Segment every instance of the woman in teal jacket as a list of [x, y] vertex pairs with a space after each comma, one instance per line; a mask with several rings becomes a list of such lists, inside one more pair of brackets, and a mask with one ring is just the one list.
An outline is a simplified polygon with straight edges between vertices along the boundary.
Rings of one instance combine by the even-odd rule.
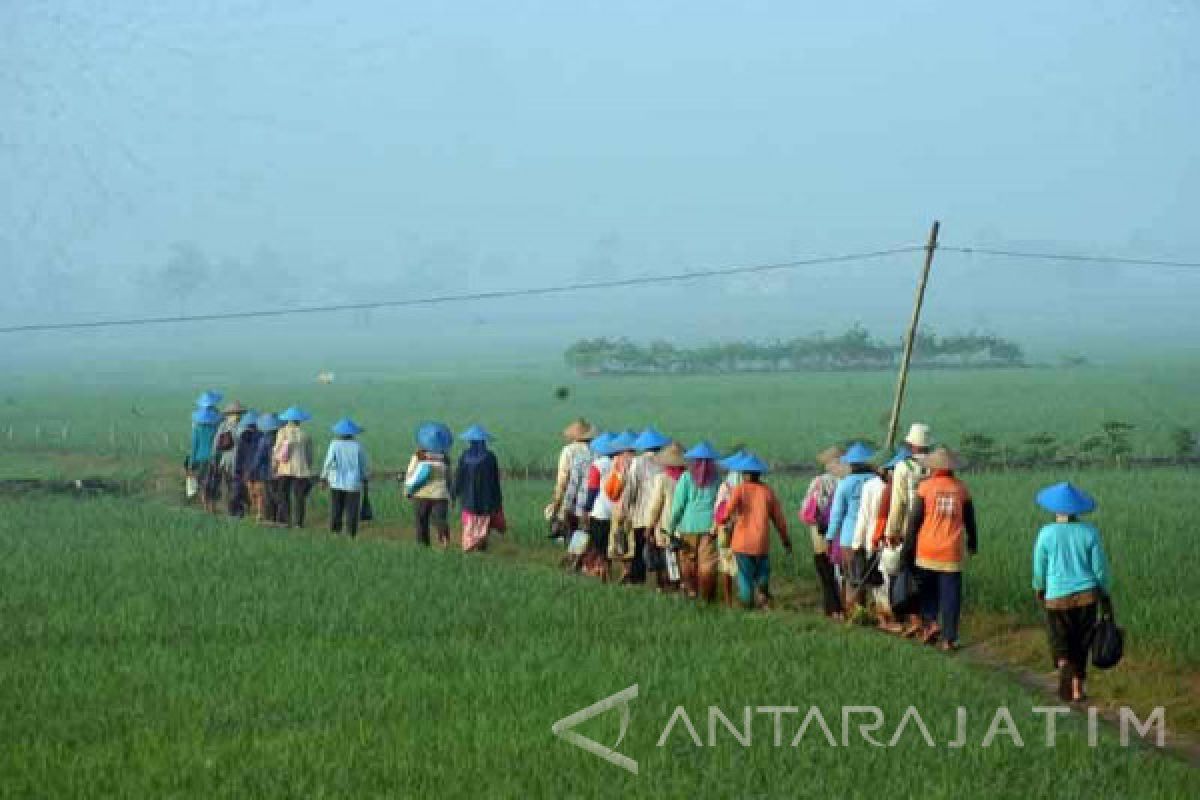
[[714, 524], [714, 515], [718, 485], [716, 460], [721, 456], [710, 443], [704, 440], [683, 455], [689, 462], [689, 469], [679, 478], [673, 498], [670, 533], [679, 544], [679, 557], [681, 581], [686, 596], [693, 598], [699, 596], [704, 602], [710, 602], [715, 598], [718, 557]]
[[216, 409], [210, 406], [196, 408], [192, 415], [192, 432], [187, 467], [189, 474], [199, 484], [204, 510], [216, 513], [217, 489], [219, 482], [218, 473], [213, 457], [213, 442], [217, 426], [221, 418]]
[[1108, 564], [1098, 530], [1094, 525], [1079, 521], [1079, 515], [1092, 511], [1096, 505], [1094, 499], [1070, 483], [1061, 483], [1042, 489], [1036, 498], [1038, 504], [1055, 515], [1055, 522], [1043, 526], [1038, 534], [1033, 553], [1033, 588], [1046, 613], [1048, 635], [1055, 666], [1059, 671], [1059, 696], [1064, 701], [1083, 701], [1089, 647], [1100, 601], [1107, 603], [1110, 583]]

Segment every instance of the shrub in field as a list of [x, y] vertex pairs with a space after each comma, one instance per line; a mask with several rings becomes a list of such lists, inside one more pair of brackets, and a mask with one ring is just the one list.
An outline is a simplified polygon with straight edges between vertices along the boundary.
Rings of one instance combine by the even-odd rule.
[[1059, 443], [1056, 435], [1049, 432], [1041, 432], [1025, 438], [1023, 455], [1025, 459], [1034, 462], [1045, 462], [1052, 461], [1057, 458], [1059, 450]]
[[990, 464], [996, 460], [997, 452], [997, 445], [995, 439], [983, 433], [966, 433], [961, 438], [959, 444], [960, 453], [970, 464], [979, 465]]
[[1118, 462], [1124, 457], [1129, 455], [1132, 451], [1132, 445], [1130, 441], [1130, 434], [1136, 427], [1132, 424], [1120, 421], [1107, 421], [1102, 427], [1106, 440], [1106, 452], [1109, 457]]
[[1170, 436], [1173, 452], [1176, 458], [1182, 460], [1191, 458], [1196, 456], [1198, 448], [1198, 441], [1196, 435], [1191, 429], [1182, 426], [1174, 429]]

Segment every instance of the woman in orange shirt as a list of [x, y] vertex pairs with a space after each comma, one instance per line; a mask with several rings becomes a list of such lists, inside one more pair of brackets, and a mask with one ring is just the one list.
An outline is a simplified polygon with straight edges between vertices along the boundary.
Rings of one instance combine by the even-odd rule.
[[962, 566], [967, 553], [975, 554], [977, 547], [976, 519], [971, 496], [964, 483], [954, 476], [954, 470], [961, 467], [961, 462], [955, 453], [944, 447], [936, 450], [927, 457], [925, 464], [931, 475], [919, 484], [915, 501], [909, 513], [906, 540], [915, 542], [915, 562], [919, 577], [922, 627], [920, 633], [922, 642], [933, 644], [941, 637], [941, 648], [948, 651], [958, 648], [958, 631], [962, 598]]
[[717, 522], [724, 525], [730, 519], [734, 520], [733, 532], [730, 546], [735, 555], [737, 566], [738, 597], [744, 607], [769, 608], [769, 573], [770, 525], [774, 525], [786, 550], [791, 553], [792, 547], [788, 534], [786, 519], [775, 494], [771, 488], [761, 482], [761, 477], [767, 470], [766, 464], [751, 452], [732, 460], [727, 465], [730, 470], [743, 474], [743, 481], [734, 488], [726, 505], [719, 510]]

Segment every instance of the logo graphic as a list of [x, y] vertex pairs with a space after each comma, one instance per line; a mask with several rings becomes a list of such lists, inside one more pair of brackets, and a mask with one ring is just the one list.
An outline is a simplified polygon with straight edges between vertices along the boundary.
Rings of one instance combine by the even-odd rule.
[[[625, 736], [631, 717], [629, 702], [638, 697], [638, 683], [631, 686], [555, 722], [551, 729], [553, 734], [605, 760], [634, 774], [638, 774], [638, 762], [616, 751]], [[604, 713], [615, 707], [621, 711], [621, 725], [618, 738], [611, 748], [584, 736], [573, 729], [580, 724]]]

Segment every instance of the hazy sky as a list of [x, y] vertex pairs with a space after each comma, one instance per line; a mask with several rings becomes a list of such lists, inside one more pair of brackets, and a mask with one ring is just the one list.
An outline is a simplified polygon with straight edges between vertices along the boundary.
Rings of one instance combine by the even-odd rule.
[[[968, 3], [654, 2], [207, 2], [10, 2], [0, 6], [0, 265], [5, 281], [0, 313], [11, 321], [89, 318], [138, 311], [173, 313], [431, 294], [763, 262], [920, 242], [937, 215], [947, 244], [985, 244], [1200, 260], [1200, 4], [1157, 2]], [[803, 334], [860, 319], [884, 336], [899, 336], [919, 258], [914, 255], [856, 266], [819, 268], [771, 278], [372, 316], [370, 331], [438, 320], [497, 342], [621, 333], [709, 338]], [[1119, 338], [1199, 334], [1200, 274], [997, 261], [941, 254], [927, 321], [944, 330], [983, 326], [1004, 334], [1070, 339], [1106, 331]], [[193, 296], [166, 299], [146, 286], [183, 242], [202, 254], [210, 281]], [[321, 337], [355, 323], [347, 316], [294, 322]], [[118, 341], [55, 334], [55, 347]], [[1067, 297], [1092, 313], [1053, 314]], [[181, 326], [154, 335], [158, 343], [190, 332]], [[22, 345], [45, 346], [49, 338], [21, 336]]]

